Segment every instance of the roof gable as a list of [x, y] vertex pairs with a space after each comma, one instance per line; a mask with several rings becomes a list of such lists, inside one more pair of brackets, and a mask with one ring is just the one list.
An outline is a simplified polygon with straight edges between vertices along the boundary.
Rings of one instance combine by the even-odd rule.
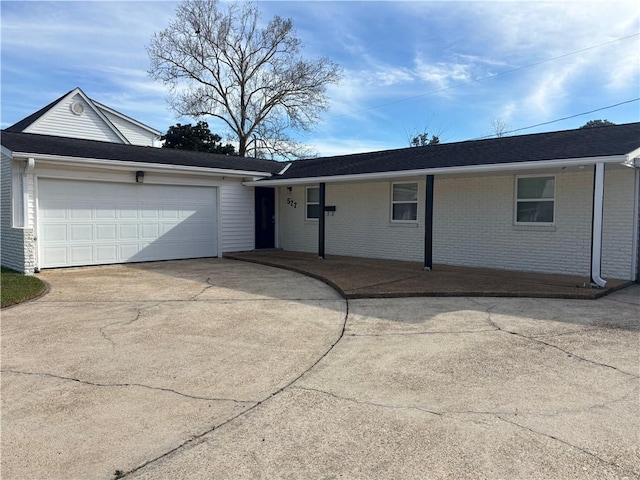
[[75, 88], [43, 108], [6, 129], [6, 131], [89, 139], [118, 143], [152, 146], [159, 146], [158, 139], [160, 132], [113, 109], [92, 100], [79, 88]]

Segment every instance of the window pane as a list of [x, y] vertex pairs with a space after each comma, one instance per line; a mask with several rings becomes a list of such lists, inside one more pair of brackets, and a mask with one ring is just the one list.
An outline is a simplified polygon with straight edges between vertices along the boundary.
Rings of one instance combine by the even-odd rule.
[[554, 199], [554, 177], [533, 177], [531, 178], [518, 178], [517, 197], [519, 199]]
[[311, 218], [315, 219], [319, 218], [319, 205], [317, 204], [308, 204], [306, 207], [306, 218], [311, 219]]
[[319, 202], [319, 188], [317, 187], [312, 187], [307, 189], [307, 202], [310, 202], [315, 203]]
[[418, 187], [417, 183], [413, 183], [409, 184], [393, 184], [393, 201], [417, 201], [417, 195]]
[[393, 220], [417, 221], [417, 203], [397, 203], [393, 205]]
[[554, 221], [553, 216], [554, 202], [550, 201], [542, 201], [538, 202], [518, 202], [517, 207], [517, 222], [532, 222], [551, 223]]

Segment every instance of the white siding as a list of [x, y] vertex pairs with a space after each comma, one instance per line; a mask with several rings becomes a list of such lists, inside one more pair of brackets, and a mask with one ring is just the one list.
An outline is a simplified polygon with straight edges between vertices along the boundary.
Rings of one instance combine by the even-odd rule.
[[254, 189], [242, 186], [239, 181], [225, 181], [220, 190], [220, 204], [222, 231], [222, 252], [245, 251], [253, 250], [255, 245], [255, 231], [254, 220], [255, 216], [254, 195]]
[[[33, 229], [29, 228], [14, 228], [12, 224], [12, 162], [10, 158], [3, 155], [1, 161], [1, 169], [0, 178], [1, 182], [0, 213], [0, 228], [1, 236], [0, 240], [1, 264], [18, 272], [30, 274], [34, 272], [35, 262], [35, 252], [33, 242]], [[15, 201], [22, 201], [22, 194], [17, 194]], [[34, 184], [31, 180], [30, 185]]]
[[[593, 169], [580, 170], [556, 172], [555, 224], [551, 226], [514, 225], [514, 175], [455, 177], [437, 176], [435, 180], [434, 199], [433, 263], [589, 276], [590, 263]], [[424, 253], [424, 214], [425, 180], [419, 178], [418, 224], [397, 225], [390, 221], [390, 182], [342, 184], [326, 184], [326, 205], [336, 205], [336, 212], [326, 217], [325, 252], [329, 254], [394, 259], [422, 262]], [[603, 275], [613, 278], [633, 279], [632, 253], [633, 237], [634, 171], [630, 169], [608, 166], [606, 176], [605, 213], [603, 260]], [[280, 188], [280, 244], [286, 251], [318, 252], [317, 221], [305, 221], [305, 188], [296, 184], [289, 193], [285, 187]]]
[[154, 142], [155, 135], [147, 130], [118, 116], [112, 114], [104, 110], [100, 109], [105, 116], [110, 120], [123, 136], [125, 136], [130, 143], [134, 145], [149, 146], [157, 146]]
[[[76, 138], [104, 141], [119, 143], [124, 143], [104, 121], [84, 100], [80, 94], [77, 94], [56, 105], [33, 124], [23, 131], [26, 133], [31, 133]], [[82, 115], [75, 115], [71, 110], [71, 104], [76, 101], [82, 103], [84, 107], [84, 111]]]

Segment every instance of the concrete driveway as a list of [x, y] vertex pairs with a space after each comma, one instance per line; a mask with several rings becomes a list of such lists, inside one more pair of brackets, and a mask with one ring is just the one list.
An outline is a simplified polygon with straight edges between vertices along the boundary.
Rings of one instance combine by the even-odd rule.
[[52, 292], [40, 299], [2, 312], [2, 478], [113, 478], [118, 470], [127, 478], [400, 478], [638, 478], [640, 474], [639, 380], [640, 376], [640, 289], [635, 286], [599, 300], [457, 298], [342, 299], [322, 283], [290, 272], [222, 259], [52, 271], [41, 276], [52, 285]]

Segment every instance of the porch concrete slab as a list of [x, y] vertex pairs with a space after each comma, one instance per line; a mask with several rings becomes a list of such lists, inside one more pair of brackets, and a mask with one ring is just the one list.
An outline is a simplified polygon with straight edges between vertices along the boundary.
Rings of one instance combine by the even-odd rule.
[[227, 253], [227, 258], [275, 266], [303, 273], [322, 280], [338, 289], [347, 298], [371, 298], [425, 296], [474, 296], [507, 297], [570, 298], [582, 299], [599, 298], [631, 282], [609, 278], [605, 289], [591, 289], [589, 277], [521, 272], [443, 265], [435, 265], [432, 271], [425, 271], [422, 263], [413, 262], [328, 255], [323, 261], [314, 254], [279, 250]]
[[[200, 299], [200, 293], [219, 288], [207, 282], [239, 263], [218, 259], [48, 271], [40, 274], [51, 286], [50, 295], [2, 311], [2, 479], [46, 478], [113, 478], [115, 470], [129, 471], [213, 429], [263, 401], [298, 378], [330, 349], [340, 336], [346, 316], [346, 302], [325, 284], [292, 272], [280, 271], [258, 265], [240, 264], [245, 276], [245, 283], [236, 282], [235, 295], [219, 295], [220, 299]], [[263, 275], [286, 284], [265, 289]]]

